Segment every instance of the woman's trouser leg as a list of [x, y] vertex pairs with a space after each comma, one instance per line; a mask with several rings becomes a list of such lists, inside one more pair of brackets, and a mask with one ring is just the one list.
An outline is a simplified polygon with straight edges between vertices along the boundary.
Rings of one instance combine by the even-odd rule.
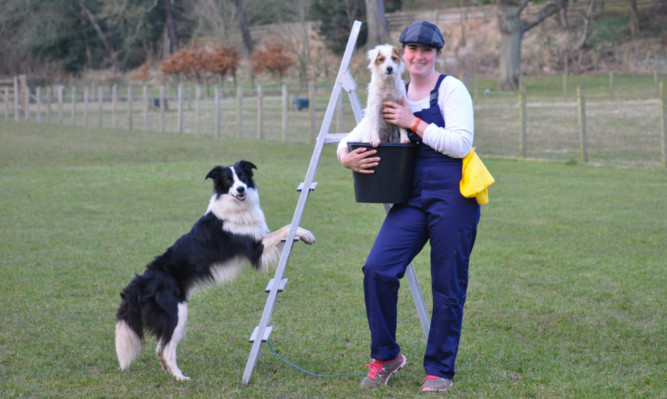
[[429, 237], [426, 228], [426, 215], [421, 209], [405, 206], [394, 206], [387, 215], [363, 268], [364, 274], [364, 290], [366, 310], [371, 336], [371, 357], [378, 360], [392, 360], [400, 353], [400, 347], [396, 341], [397, 308], [398, 292], [400, 285], [399, 279], [403, 277], [407, 266], [423, 247]]
[[433, 303], [431, 326], [424, 361], [424, 366], [427, 374], [434, 375], [451, 379], [455, 372], [455, 362], [460, 339], [464, 305], [467, 291], [469, 258], [475, 241], [477, 224], [479, 220], [479, 206], [467, 199], [451, 199], [429, 207], [429, 223], [431, 254], [431, 268]]

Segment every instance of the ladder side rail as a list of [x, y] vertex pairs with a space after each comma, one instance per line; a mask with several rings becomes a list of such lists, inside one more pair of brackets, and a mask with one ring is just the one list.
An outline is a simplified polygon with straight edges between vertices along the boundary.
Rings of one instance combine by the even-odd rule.
[[359, 99], [357, 91], [356, 92], [357, 85], [348, 69], [343, 77], [341, 81], [341, 85], [343, 89], [347, 92], [348, 96], [357, 124], [363, 119], [364, 114], [364, 110]]
[[251, 350], [242, 380], [244, 384], [248, 383], [257, 360], [265, 331], [271, 318], [277, 297], [279, 286], [284, 274], [294, 241], [296, 231], [299, 226], [316, 172], [321, 154], [341, 90], [341, 81], [348, 67], [360, 29], [361, 22], [355, 20], [341, 64], [336, 83], [334, 86], [311, 160], [303, 187], [301, 191], [290, 229], [281, 256], [263, 313]]

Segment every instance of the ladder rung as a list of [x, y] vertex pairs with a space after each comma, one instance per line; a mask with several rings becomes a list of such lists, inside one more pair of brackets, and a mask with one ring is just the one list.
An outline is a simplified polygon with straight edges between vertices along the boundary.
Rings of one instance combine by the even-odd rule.
[[[317, 182], [312, 182], [310, 186], [309, 192], [310, 191], [314, 191], [316, 188], [318, 184]], [[305, 183], [303, 182], [301, 183], [300, 183], [297, 189], [298, 192], [301, 192], [303, 189]]]
[[338, 143], [349, 133], [329, 133], [325, 138], [325, 144], [333, 144]]
[[[271, 326], [267, 326], [264, 332], [264, 335], [262, 339], [262, 342], [266, 342], [268, 339], [272, 331], [273, 327]], [[254, 342], [256, 339], [257, 333], [258, 335], [259, 326], [256, 326], [249, 340], [249, 342]]]
[[[288, 280], [287, 278], [282, 278], [279, 284], [278, 291], [279, 292], [285, 291], [284, 290], [284, 289]], [[272, 286], [274, 281], [274, 279], [271, 279], [267, 285], [265, 289], [265, 292], [270, 292]]]

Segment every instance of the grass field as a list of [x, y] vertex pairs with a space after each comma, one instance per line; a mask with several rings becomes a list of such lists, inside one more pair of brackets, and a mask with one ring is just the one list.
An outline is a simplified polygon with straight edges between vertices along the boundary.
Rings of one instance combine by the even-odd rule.
[[[0, 328], [0, 397], [98, 397], [343, 398], [416, 397], [423, 374], [421, 363], [425, 343], [407, 286], [400, 291], [398, 338], [409, 361], [405, 369], [390, 380], [389, 388], [367, 393], [357, 388], [361, 375], [322, 377], [310, 376], [280, 361], [265, 344], [248, 387], [240, 382], [250, 349], [248, 338], [258, 322], [267, 297], [263, 290], [272, 275], [245, 272], [234, 284], [197, 291], [190, 301], [188, 336], [179, 347], [179, 366], [193, 381], [179, 383], [160, 369], [152, 337], [135, 363], [124, 373], [119, 372], [113, 346], [114, 314], [119, 302], [118, 293], [143, 266], [185, 232], [207, 207], [211, 184], [203, 179], [211, 166], [248, 158], [259, 166], [256, 176], [269, 225], [274, 229], [290, 222], [298, 196], [295, 189], [304, 178], [313, 148], [305, 143], [254, 142], [152, 133], [0, 122]], [[481, 154], [498, 182], [490, 188], [490, 204], [484, 208], [470, 268], [470, 283], [455, 383], [449, 398], [666, 398], [666, 320], [667, 177], [664, 170], [589, 166], [571, 162], [520, 161]], [[318, 374], [364, 374], [369, 352], [360, 269], [384, 215], [380, 205], [354, 203], [351, 174], [336, 162], [333, 147], [326, 147], [317, 175], [318, 189], [311, 195], [302, 225], [313, 231], [319, 241], [312, 247], [296, 244], [286, 275], [290, 281], [278, 300], [272, 323], [271, 345], [281, 357]], [[414, 263], [428, 305], [430, 298], [427, 250]]]

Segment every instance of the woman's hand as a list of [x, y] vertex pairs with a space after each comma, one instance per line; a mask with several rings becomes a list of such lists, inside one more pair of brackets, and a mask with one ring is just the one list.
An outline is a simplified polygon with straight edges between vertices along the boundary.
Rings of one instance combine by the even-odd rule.
[[404, 98], [402, 98], [402, 105], [392, 101], [387, 101], [383, 102], [382, 114], [385, 120], [390, 123], [406, 129], [411, 129], [415, 124], [418, 118], [414, 116]]
[[351, 151], [346, 148], [341, 150], [338, 155], [340, 161], [343, 166], [355, 172], [365, 174], [371, 174], [375, 172], [371, 169], [378, 165], [380, 158], [372, 156], [378, 152], [374, 149], [367, 150], [369, 149], [361, 147]]

